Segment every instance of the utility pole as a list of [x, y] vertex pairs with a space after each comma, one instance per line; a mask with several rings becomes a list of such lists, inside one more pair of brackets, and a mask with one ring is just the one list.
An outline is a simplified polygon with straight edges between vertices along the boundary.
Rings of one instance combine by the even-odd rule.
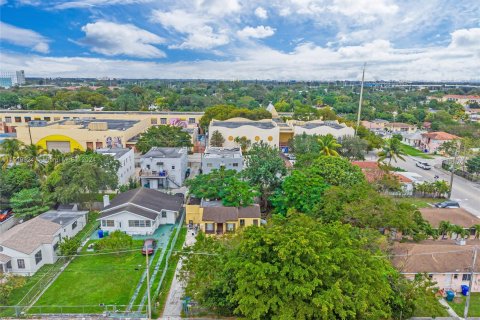
[[472, 290], [473, 280], [476, 262], [478, 247], [474, 246], [473, 260], [471, 269], [470, 273], [469, 288], [468, 296], [467, 294], [464, 312], [464, 319], [467, 319], [469, 308], [470, 299]]
[[362, 74], [362, 78], [360, 94], [359, 103], [359, 107], [358, 111], [357, 122], [354, 135], [355, 137], [357, 134], [357, 132], [360, 125], [361, 110], [362, 104], [363, 95], [364, 81], [364, 77], [365, 73], [366, 63], [364, 63], [363, 71]]
[[453, 186], [454, 175], [455, 167], [456, 164], [459, 151], [459, 147], [457, 143], [455, 150], [455, 152], [453, 162], [451, 166], [451, 170], [450, 185], [448, 195], [448, 199], [452, 198], [451, 197]]
[[148, 302], [147, 303], [147, 319], [151, 320], [151, 306], [150, 287], [150, 283], [149, 266], [148, 251], [148, 247], [147, 245], [145, 249], [146, 251], [146, 264], [147, 282], [147, 298]]

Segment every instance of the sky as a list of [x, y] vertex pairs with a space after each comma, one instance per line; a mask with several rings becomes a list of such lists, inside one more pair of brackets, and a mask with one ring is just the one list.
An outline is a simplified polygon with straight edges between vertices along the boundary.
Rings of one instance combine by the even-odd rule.
[[243, 0], [0, 0], [0, 71], [25, 70], [26, 77], [85, 77], [185, 79], [222, 79], [231, 80], [254, 79], [279, 80], [357, 80], [361, 78], [363, 63], [367, 64], [365, 78], [372, 80], [480, 81], [480, 0]]

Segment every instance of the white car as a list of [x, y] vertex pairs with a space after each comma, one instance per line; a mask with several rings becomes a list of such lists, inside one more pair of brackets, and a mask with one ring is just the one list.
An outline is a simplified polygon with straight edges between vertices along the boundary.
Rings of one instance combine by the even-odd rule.
[[416, 161], [416, 166], [425, 170], [431, 170], [431, 165], [425, 162], [422, 162], [418, 161], [417, 163]]

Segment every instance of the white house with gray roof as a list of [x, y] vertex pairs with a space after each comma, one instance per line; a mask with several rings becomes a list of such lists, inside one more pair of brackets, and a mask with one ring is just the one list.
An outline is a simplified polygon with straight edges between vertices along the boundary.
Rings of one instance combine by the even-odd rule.
[[101, 230], [112, 232], [119, 230], [131, 235], [152, 235], [160, 225], [175, 223], [183, 206], [184, 195], [171, 195], [158, 191], [141, 187], [120, 194], [113, 199], [111, 203], [107, 203], [101, 213], [99, 218]]
[[332, 121], [328, 121], [316, 120], [306, 122], [300, 121], [291, 120], [286, 123], [293, 127], [294, 131], [294, 135], [300, 135], [304, 133], [311, 135], [325, 135], [329, 134], [333, 135], [337, 139], [345, 137], [354, 135], [354, 128], [350, 127], [343, 123], [339, 123], [337, 120]]
[[[226, 120], [217, 120], [213, 119], [210, 123], [209, 128], [209, 132], [219, 131], [225, 139], [224, 145], [223, 146], [228, 148], [237, 147], [239, 146], [234, 140], [238, 137], [245, 137], [253, 143], [262, 141], [273, 147], [279, 147], [279, 138], [280, 130], [276, 122], [271, 119], [265, 119], [256, 121], [243, 118], [233, 118]], [[212, 135], [211, 133], [208, 138], [211, 139]]]
[[59, 208], [59, 210], [54, 210], [48, 211], [32, 219], [17, 225], [0, 235], [0, 272], [5, 272], [19, 275], [28, 276], [32, 275], [45, 264], [54, 264], [58, 259], [56, 251], [61, 240], [66, 237], [73, 237], [86, 225], [87, 219], [87, 211], [78, 211], [74, 208]]
[[240, 148], [208, 147], [205, 151], [202, 158], [201, 163], [202, 172], [205, 174], [211, 173], [210, 172], [215, 169], [219, 170], [219, 169], [223, 168], [227, 170], [234, 170], [238, 172], [243, 171], [243, 158], [242, 153]]
[[96, 149], [95, 152], [104, 155], [111, 156], [121, 164], [117, 172], [118, 182], [118, 186], [124, 185], [129, 183], [129, 179], [135, 176], [135, 164], [134, 153], [133, 149], [125, 148], [105, 148], [101, 149]]
[[141, 169], [140, 174], [141, 186], [152, 189], [178, 188], [182, 186], [186, 175], [188, 164], [188, 152], [187, 148], [170, 148], [152, 147], [146, 154], [142, 156], [140, 161]]

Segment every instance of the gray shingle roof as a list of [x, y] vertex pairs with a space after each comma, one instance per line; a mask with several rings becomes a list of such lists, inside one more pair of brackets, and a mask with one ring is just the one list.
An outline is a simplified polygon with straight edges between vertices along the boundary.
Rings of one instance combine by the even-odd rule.
[[[224, 223], [228, 221], [236, 221], [242, 218], [260, 218], [261, 216], [260, 208], [258, 204], [255, 204], [250, 206], [237, 208], [238, 207], [225, 207], [220, 205], [218, 206], [203, 206], [203, 212], [202, 221], [213, 221], [217, 223]], [[211, 203], [216, 203], [215, 201]]]
[[0, 235], [0, 245], [26, 254], [30, 254], [42, 244], [52, 244], [54, 236], [61, 228], [60, 224], [46, 220], [39, 216], [13, 227]]
[[[146, 216], [146, 217], [150, 218], [151, 215], [147, 216], [144, 211], [149, 211], [144, 209], [139, 208], [139, 206], [152, 210], [158, 213], [165, 209], [165, 210], [178, 211], [182, 208], [183, 202], [183, 196], [177, 195], [171, 195], [155, 190], [141, 187], [121, 193], [114, 198], [109, 206], [105, 207], [101, 212], [100, 218], [102, 218], [124, 210], [128, 207], [130, 212]], [[123, 208], [119, 211], [117, 207], [121, 207]]]
[[151, 220], [155, 220], [158, 216], [158, 212], [151, 211], [137, 206], [135, 205], [125, 205], [127, 206], [122, 206], [115, 209], [110, 210], [107, 212], [102, 212], [100, 216], [100, 218], [102, 218], [116, 214], [120, 212], [126, 211], [132, 213], [142, 216]]
[[187, 153], [186, 148], [177, 148], [157, 147], [152, 147], [146, 154], [141, 157], [144, 158], [151, 158], [149, 157], [156, 158], [179, 158], [186, 154]]

